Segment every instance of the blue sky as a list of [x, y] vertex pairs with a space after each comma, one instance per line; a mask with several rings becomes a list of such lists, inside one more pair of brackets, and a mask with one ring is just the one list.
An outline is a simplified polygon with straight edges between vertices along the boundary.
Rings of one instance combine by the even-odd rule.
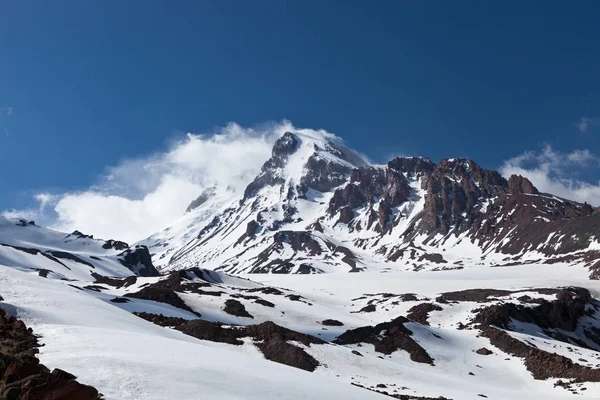
[[[90, 2], [60, 0], [56, 1], [3, 2], [0, 7], [0, 210], [37, 207], [33, 196], [38, 193], [63, 194], [101, 188], [108, 169], [169, 150], [186, 132], [208, 133], [233, 121], [245, 128], [286, 119], [298, 127], [322, 128], [337, 134], [375, 161], [382, 162], [394, 155], [424, 155], [436, 160], [449, 157], [468, 157], [489, 168], [500, 168], [513, 159], [510, 168], [544, 172], [558, 182], [597, 185], [600, 129], [600, 3], [592, 1], [560, 2], [509, 1], [505, 2], [450, 1], [266, 1], [116, 1]], [[149, 191], [130, 190], [129, 198], [143, 198]]]

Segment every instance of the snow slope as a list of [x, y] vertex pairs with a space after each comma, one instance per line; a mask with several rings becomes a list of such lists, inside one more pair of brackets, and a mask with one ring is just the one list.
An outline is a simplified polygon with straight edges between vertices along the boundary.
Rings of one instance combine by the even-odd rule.
[[40, 358], [46, 365], [63, 368], [77, 375], [80, 381], [96, 386], [107, 400], [163, 400], [168, 398], [187, 399], [205, 398], [210, 399], [316, 399], [320, 398], [379, 399], [383, 396], [339, 382], [332, 378], [313, 374], [267, 361], [241, 350], [198, 340], [178, 332], [156, 326], [114, 306], [60, 282], [10, 268], [0, 267], [0, 291], [5, 299], [0, 305], [16, 315], [41, 336], [44, 344]]
[[131, 248], [125, 243], [112, 240], [107, 241], [95, 239], [93, 237], [76, 232], [68, 234], [40, 227], [31, 222], [23, 220], [0, 217], [0, 265], [27, 269], [32, 268], [42, 273], [56, 274], [56, 277], [68, 279], [90, 280], [93, 273], [108, 276], [115, 276], [122, 277], [136, 274], [142, 269], [155, 270], [148, 258], [147, 265], [140, 264], [141, 260], [136, 257], [136, 263], [127, 262], [126, 254], [133, 253], [140, 255], [148, 250], [140, 246], [135, 246]]

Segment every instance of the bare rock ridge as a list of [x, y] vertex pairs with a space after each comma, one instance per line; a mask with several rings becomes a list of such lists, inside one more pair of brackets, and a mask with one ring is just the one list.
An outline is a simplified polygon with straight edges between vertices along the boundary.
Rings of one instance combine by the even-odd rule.
[[[355, 153], [329, 137], [316, 137], [297, 132], [287, 132], [274, 143], [270, 157], [239, 200], [221, 208], [210, 201], [211, 194], [204, 193], [189, 206], [188, 213], [202, 215], [197, 224], [188, 223], [183, 231], [186, 241], [168, 243], [155, 238], [144, 242], [153, 254], [162, 254], [152, 258], [160, 270], [169, 270], [205, 266], [231, 273], [317, 273], [389, 268], [420, 270], [464, 268], [469, 265], [496, 266], [533, 263], [565, 263], [582, 265], [589, 269], [591, 277], [599, 276], [600, 263], [598, 214], [593, 207], [542, 193], [525, 177], [514, 175], [506, 179], [495, 171], [482, 168], [472, 160], [461, 158], [445, 159], [436, 164], [426, 157], [397, 157], [382, 165], [371, 165]], [[459, 253], [452, 249], [457, 246], [467, 250]]]

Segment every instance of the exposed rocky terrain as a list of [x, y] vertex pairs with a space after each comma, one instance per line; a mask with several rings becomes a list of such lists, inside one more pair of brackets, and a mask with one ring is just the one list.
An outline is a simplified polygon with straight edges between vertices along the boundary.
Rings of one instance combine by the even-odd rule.
[[[0, 218], [0, 291], [6, 298], [1, 306], [21, 321], [0, 311], [2, 366], [0, 392], [6, 399], [98, 399], [97, 387], [108, 399], [196, 398], [200, 392], [211, 398], [264, 398], [296, 398], [499, 399], [564, 399], [576, 394], [584, 398], [600, 397], [600, 216], [595, 208], [542, 193], [524, 176], [504, 177], [467, 159], [446, 159], [436, 163], [426, 158], [394, 158], [384, 165], [372, 165], [334, 137], [314, 131], [284, 134], [275, 144], [270, 157], [242, 194], [216, 186], [207, 189], [189, 206], [184, 216], [164, 231], [132, 246], [117, 240], [99, 240], [78, 231], [68, 234], [39, 227], [33, 221]], [[71, 371], [94, 387], [82, 385], [61, 369]], [[43, 343], [39, 356], [44, 364], [59, 368], [51, 372], [36, 358], [38, 343]]]
[[140, 243], [148, 246], [159, 269], [172, 270], [196, 266], [234, 273], [290, 273], [357, 272], [363, 270], [435, 270], [561, 262], [588, 268], [591, 278], [596, 279], [600, 265], [600, 217], [593, 207], [542, 193], [524, 176], [504, 177], [467, 159], [446, 159], [436, 163], [426, 158], [394, 158], [385, 165], [370, 165], [358, 155], [329, 137], [288, 132], [275, 143], [271, 157], [241, 197], [231, 196], [225, 202], [213, 187], [191, 205], [188, 213], [171, 227]]

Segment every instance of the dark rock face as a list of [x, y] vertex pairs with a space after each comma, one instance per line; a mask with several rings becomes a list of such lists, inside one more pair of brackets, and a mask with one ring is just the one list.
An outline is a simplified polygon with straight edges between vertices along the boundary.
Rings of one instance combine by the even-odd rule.
[[[319, 157], [313, 155], [308, 160], [305, 169], [306, 173], [301, 180], [301, 186], [316, 190], [320, 192], [327, 192], [344, 183], [352, 170], [350, 167]], [[302, 194], [306, 192], [306, 190], [301, 190]]]
[[[569, 343], [573, 342], [582, 347], [594, 349], [571, 333], [578, 329], [578, 322], [593, 309], [592, 313], [600, 309], [598, 301], [592, 299], [588, 289], [570, 287], [556, 292], [556, 300], [550, 302], [544, 300], [537, 306], [532, 308], [510, 303], [501, 303], [476, 310], [476, 316], [471, 324], [480, 329], [482, 335], [490, 340], [491, 344], [503, 351], [512, 355], [523, 358], [526, 366], [536, 379], [561, 378], [571, 379], [575, 382], [600, 382], [600, 369], [594, 369], [577, 364], [568, 358], [544, 351], [512, 337], [502, 329], [512, 330], [512, 320], [535, 324], [541, 327], [545, 334], [557, 340]], [[594, 331], [583, 328], [582, 330], [588, 341], [600, 346], [600, 339]]]
[[152, 263], [151, 256], [147, 247], [142, 245], [138, 245], [132, 249], [130, 248], [119, 254], [119, 260], [123, 265], [139, 276], [150, 277], [161, 276]]
[[405, 177], [394, 169], [365, 166], [353, 171], [348, 185], [335, 191], [328, 208], [328, 212], [331, 216], [340, 210], [339, 222], [348, 223], [353, 219], [352, 208], [372, 206], [377, 202], [379, 203], [378, 211], [375, 218], [378, 222], [377, 229], [380, 233], [385, 231], [392, 213], [391, 208], [400, 205], [409, 199], [411, 195], [411, 189]]
[[240, 345], [244, 343], [241, 339], [248, 337], [253, 339], [254, 343], [268, 360], [313, 372], [320, 363], [300, 347], [287, 342], [297, 342], [307, 346], [327, 343], [320, 339], [282, 327], [269, 321], [257, 325], [243, 326], [226, 326], [220, 323], [198, 320], [189, 321], [144, 313], [138, 313], [139, 316], [163, 326], [171, 326], [184, 333], [199, 339], [236, 345]]
[[174, 291], [157, 287], [152, 287], [148, 286], [143, 288], [139, 291], [134, 293], [129, 293], [124, 296], [129, 297], [160, 302], [168, 304], [181, 309], [186, 310], [200, 317], [200, 314], [191, 309]]
[[574, 331], [577, 326], [578, 319], [586, 314], [586, 305], [590, 303], [592, 299], [588, 290], [581, 288], [568, 288], [560, 291], [556, 294], [557, 300], [552, 302], [544, 301], [536, 307], [532, 308], [527, 307], [510, 303], [498, 305], [493, 305], [479, 312], [474, 321], [475, 324], [491, 325], [506, 329], [508, 330], [511, 318], [523, 322], [533, 323], [545, 329], [560, 329], [568, 331]]
[[225, 301], [225, 306], [224, 311], [229, 314], [240, 317], [253, 318], [253, 316], [247, 312], [246, 308], [242, 303], [237, 300], [233, 299], [229, 299]]
[[412, 321], [419, 323], [423, 325], [429, 325], [428, 319], [429, 317], [429, 313], [433, 311], [442, 311], [442, 307], [438, 305], [430, 303], [421, 303], [408, 310], [407, 318]]
[[345, 224], [349, 224], [354, 218], [354, 212], [350, 206], [344, 206], [340, 211], [339, 217], [338, 221]]
[[331, 319], [326, 319], [321, 322], [322, 325], [329, 326], [342, 326], [345, 325], [341, 322], [337, 320]]
[[539, 192], [535, 187], [528, 179], [523, 177], [519, 175], [512, 175], [508, 181], [508, 188], [511, 193], [518, 194], [538, 194]]
[[174, 317], [168, 317], [161, 314], [155, 314], [143, 312], [133, 312], [133, 314], [148, 321], [160, 326], [169, 327], [177, 327], [183, 325], [189, 321], [182, 318]]
[[129, 246], [128, 244], [124, 242], [111, 239], [109, 239], [104, 243], [102, 247], [105, 249], [114, 249], [118, 251], [124, 250], [130, 247]]
[[410, 321], [404, 317], [399, 317], [391, 321], [379, 324], [375, 326], [367, 326], [349, 330], [345, 332], [336, 339], [334, 343], [344, 344], [372, 343], [375, 347], [375, 351], [385, 354], [390, 354], [400, 349], [407, 351], [410, 355], [411, 360], [416, 362], [429, 364], [433, 365], [433, 360], [426, 351], [426, 350], [411, 338], [412, 332], [403, 325]]
[[263, 165], [260, 174], [246, 187], [244, 195], [244, 200], [251, 198], [261, 189], [266, 186], [279, 184], [284, 182], [283, 180], [276, 172], [285, 166], [289, 155], [294, 153], [298, 149], [299, 142], [298, 138], [292, 132], [286, 132], [282, 137], [277, 140], [273, 148], [271, 158]]
[[97, 400], [101, 397], [96, 389], [77, 382], [75, 376], [63, 370], [55, 369], [52, 372], [37, 359], [39, 343], [36, 335], [21, 321], [13, 317], [8, 317], [4, 310], [0, 308], [0, 391], [2, 399], [13, 400]]
[[456, 226], [463, 229], [468, 228], [475, 218], [474, 210], [479, 204], [481, 198], [491, 198], [508, 192], [508, 182], [497, 172], [483, 169], [471, 160], [463, 159], [448, 159], [440, 162], [426, 180], [426, 188], [425, 210], [422, 220], [428, 232], [438, 231], [444, 234], [448, 233], [451, 226]]
[[413, 174], [425, 174], [432, 173], [435, 168], [435, 164], [431, 160], [427, 158], [415, 157], [398, 157], [388, 162], [387, 167], [402, 173]]
[[255, 220], [251, 220], [253, 221], [248, 222], [246, 230], [246, 232], [245, 232], [247, 237], [254, 237], [256, 233], [256, 232], [260, 225]]

